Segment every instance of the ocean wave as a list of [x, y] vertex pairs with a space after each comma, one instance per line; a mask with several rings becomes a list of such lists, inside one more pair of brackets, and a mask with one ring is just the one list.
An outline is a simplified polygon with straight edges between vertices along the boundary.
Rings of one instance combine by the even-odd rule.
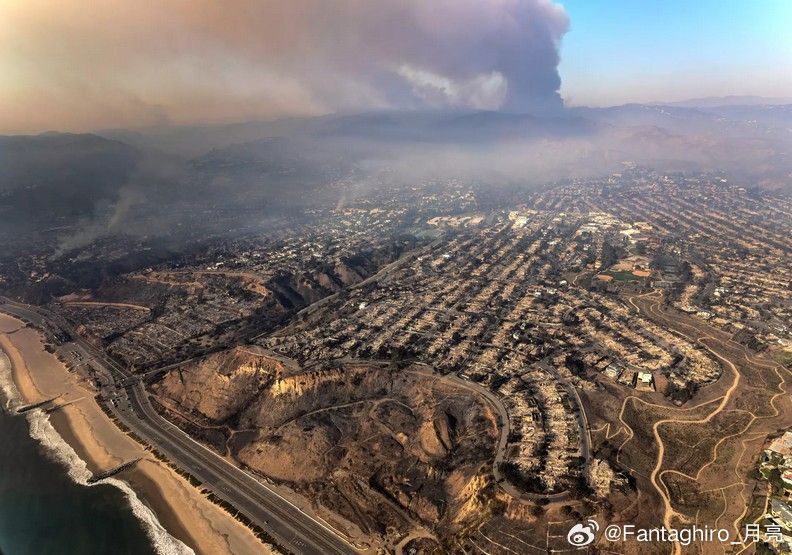
[[[107, 478], [94, 483], [87, 482], [92, 475], [86, 464], [73, 449], [56, 431], [45, 412], [38, 408], [25, 414], [29, 423], [30, 436], [41, 444], [48, 455], [66, 467], [68, 475], [75, 483], [88, 487], [104, 484], [111, 485], [119, 489], [126, 495], [134, 515], [141, 522], [148, 537], [160, 555], [194, 555], [194, 551], [182, 542], [168, 533], [158, 520], [155, 515], [139, 498], [133, 489], [124, 481], [113, 478]], [[0, 348], [0, 389], [6, 409], [11, 413], [23, 403], [13, 379], [10, 361], [5, 353]]]
[[10, 412], [14, 412], [21, 403], [21, 398], [13, 380], [11, 363], [4, 350], [0, 349], [0, 392], [2, 392], [2, 399], [4, 407]]

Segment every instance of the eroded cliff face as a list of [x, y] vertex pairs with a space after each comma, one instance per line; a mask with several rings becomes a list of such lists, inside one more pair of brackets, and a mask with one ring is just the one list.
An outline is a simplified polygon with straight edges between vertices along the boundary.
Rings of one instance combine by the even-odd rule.
[[210, 355], [196, 362], [189, 363], [180, 369], [168, 373], [162, 381], [154, 387], [155, 392], [170, 400], [183, 409], [201, 416], [215, 423], [222, 423], [232, 417], [249, 404], [258, 395], [259, 391], [291, 370], [283, 360], [267, 355], [261, 347], [252, 346], [236, 348]]
[[475, 518], [495, 492], [488, 474], [498, 431], [496, 417], [482, 397], [418, 366], [399, 369], [376, 363], [346, 362], [327, 368], [301, 369], [260, 349], [235, 349], [209, 356], [179, 372], [173, 370], [153, 389], [162, 404], [175, 413], [224, 429], [227, 453], [249, 467], [273, 479], [287, 483], [370, 534], [404, 533], [418, 524], [446, 532]]

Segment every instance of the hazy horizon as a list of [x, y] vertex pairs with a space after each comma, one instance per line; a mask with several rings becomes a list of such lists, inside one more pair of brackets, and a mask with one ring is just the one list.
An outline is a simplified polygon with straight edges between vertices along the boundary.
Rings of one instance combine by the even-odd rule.
[[792, 98], [792, 43], [782, 31], [792, 23], [792, 8], [772, 0], [741, 5], [715, 2], [646, 4], [624, 0], [597, 7], [578, 1], [521, 0], [410, 2], [344, 0], [334, 3], [306, 0], [283, 4], [270, 0], [244, 0], [230, 9], [206, 1], [166, 4], [158, 9], [121, 0], [99, 2], [90, 13], [74, 0], [56, 3], [38, 0], [0, 4], [0, 134], [19, 134], [51, 131], [85, 132], [111, 128], [227, 123], [383, 110], [466, 109], [553, 115], [564, 106], [609, 106], [629, 103], [672, 102], [710, 96], [745, 95]]

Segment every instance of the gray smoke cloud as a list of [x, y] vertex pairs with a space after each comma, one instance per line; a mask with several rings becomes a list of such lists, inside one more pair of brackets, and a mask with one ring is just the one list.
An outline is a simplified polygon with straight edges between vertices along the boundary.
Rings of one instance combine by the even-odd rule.
[[[330, 2], [323, 0], [296, 0], [277, 10], [271, 5], [259, 12], [262, 18], [276, 14], [277, 26], [302, 30], [277, 45], [289, 65], [301, 66], [300, 72], [313, 88], [331, 96], [342, 94], [335, 103], [348, 109], [343, 88], [338, 91], [336, 83], [348, 80], [387, 104], [427, 103], [431, 105], [524, 111], [559, 107], [558, 46], [570, 23], [563, 8], [547, 0], [349, 0]], [[269, 48], [274, 45], [266, 38], [262, 46]]]
[[7, 130], [86, 129], [115, 126], [222, 121], [388, 108], [449, 107], [535, 111], [559, 107], [558, 46], [570, 23], [563, 8], [549, 0], [239, 0], [230, 3], [211, 0], [140, 2], [129, 0], [97, 0], [87, 11], [83, 0], [33, 1], [3, 3], [0, 10], [6, 29], [0, 36], [0, 62], [14, 78], [0, 89], [0, 127]]

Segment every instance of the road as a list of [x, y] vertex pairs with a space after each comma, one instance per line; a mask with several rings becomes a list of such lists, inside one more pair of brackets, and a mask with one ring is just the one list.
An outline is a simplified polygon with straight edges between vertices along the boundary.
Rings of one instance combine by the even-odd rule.
[[[674, 507], [676, 493], [664, 480], [666, 474], [678, 474], [695, 483], [698, 489], [711, 492], [720, 490], [723, 497], [723, 510], [718, 514], [709, 515], [715, 527], [728, 510], [743, 508], [740, 513], [734, 512], [731, 527], [742, 544], [742, 552], [754, 545], [743, 536], [743, 521], [751, 506], [751, 494], [744, 495], [745, 488], [754, 489], [746, 470], [749, 465], [740, 466], [745, 455], [754, 460], [758, 453], [746, 452], [746, 444], [757, 439], [763, 440], [774, 431], [788, 427], [788, 422], [771, 422], [783, 412], [775, 405], [776, 399], [788, 398], [787, 381], [781, 373], [784, 368], [774, 362], [762, 359], [744, 345], [735, 342], [729, 334], [663, 305], [663, 296], [653, 293], [628, 298], [629, 303], [639, 312], [705, 349], [720, 362], [724, 370], [718, 381], [724, 381], [717, 396], [688, 409], [680, 409], [654, 422], [652, 432], [658, 449], [653, 470], [649, 478], [663, 505], [663, 524], [670, 528], [676, 519], [683, 520], [687, 517]], [[661, 428], [667, 424], [701, 426], [700, 434], [717, 431], [717, 427], [706, 428], [714, 419], [730, 412], [746, 414], [751, 418], [739, 431], [730, 430], [714, 445], [707, 461], [694, 472], [684, 473], [672, 467], [664, 469], [666, 447]], [[722, 447], [725, 440], [742, 435], [740, 456], [727, 464], [729, 454], [719, 456], [719, 450], [732, 453]], [[716, 403], [715, 408], [697, 418], [684, 417], [679, 413]], [[736, 496], [727, 501], [726, 489], [738, 485], [739, 500]], [[670, 408], [640, 400], [644, 407], [669, 411]], [[697, 511], [696, 518], [697, 523], [707, 523], [705, 511]], [[684, 550], [680, 543], [674, 543], [673, 554], [681, 554]], [[702, 478], [706, 468], [715, 468], [719, 469]], [[737, 481], [727, 480], [719, 483], [722, 476], [733, 476]], [[764, 375], [759, 373], [760, 368], [768, 372]], [[768, 397], [757, 397], [757, 392]]]
[[[484, 397], [496, 411], [502, 424], [501, 431], [495, 451], [495, 458], [493, 464], [493, 475], [497, 484], [507, 493], [517, 500], [523, 502], [534, 502], [540, 500], [555, 502], [568, 501], [571, 497], [570, 491], [566, 491], [550, 494], [541, 494], [522, 491], [511, 484], [501, 472], [500, 466], [506, 455], [510, 430], [510, 422], [507, 410], [501, 400], [489, 389], [453, 374], [449, 374], [443, 378]], [[582, 471], [583, 476], [588, 476], [588, 469], [590, 462], [590, 440], [588, 430], [588, 425], [583, 407], [574, 387], [545, 362], [542, 368], [548, 372], [570, 391], [570, 396], [579, 406], [577, 418], [580, 429], [581, 445], [581, 453], [584, 459], [584, 465]]]
[[[403, 267], [420, 256], [431, 251], [433, 248], [441, 243], [444, 237], [444, 235], [424, 246], [409, 252], [400, 258], [382, 267], [379, 271], [365, 279], [355, 284], [348, 287], [344, 291], [359, 289], [384, 278], [395, 271]], [[281, 329], [276, 333], [284, 334], [300, 326], [300, 318], [310, 315], [335, 300], [340, 296], [340, 291], [322, 298], [298, 311], [292, 319], [292, 323]], [[249, 342], [271, 334], [271, 330], [252, 337]]]
[[584, 407], [577, 390], [571, 382], [565, 377], [560, 374], [556, 368], [548, 363], [548, 358], [545, 358], [537, 364], [556, 379], [555, 380], [565, 388], [571, 400], [577, 405], [576, 418], [578, 424], [581, 447], [581, 455], [584, 459], [583, 474], [586, 478], [589, 474], [589, 469], [591, 458], [591, 446], [590, 429]]
[[[278, 544], [293, 553], [309, 555], [351, 554], [360, 552], [325, 524], [307, 514], [251, 475], [195, 441], [182, 431], [159, 415], [152, 407], [142, 384], [137, 380], [131, 385], [118, 389], [104, 389], [103, 393], [109, 401], [108, 407], [123, 424], [166, 456], [170, 461], [202, 482], [202, 487], [211, 490], [217, 497], [226, 501], [275, 538]], [[0, 297], [0, 310], [40, 326], [46, 322], [70, 333], [75, 343], [93, 356], [92, 364], [112, 381], [119, 378], [128, 385], [130, 375], [86, 341], [73, 332], [62, 319], [42, 309], [19, 304]]]

